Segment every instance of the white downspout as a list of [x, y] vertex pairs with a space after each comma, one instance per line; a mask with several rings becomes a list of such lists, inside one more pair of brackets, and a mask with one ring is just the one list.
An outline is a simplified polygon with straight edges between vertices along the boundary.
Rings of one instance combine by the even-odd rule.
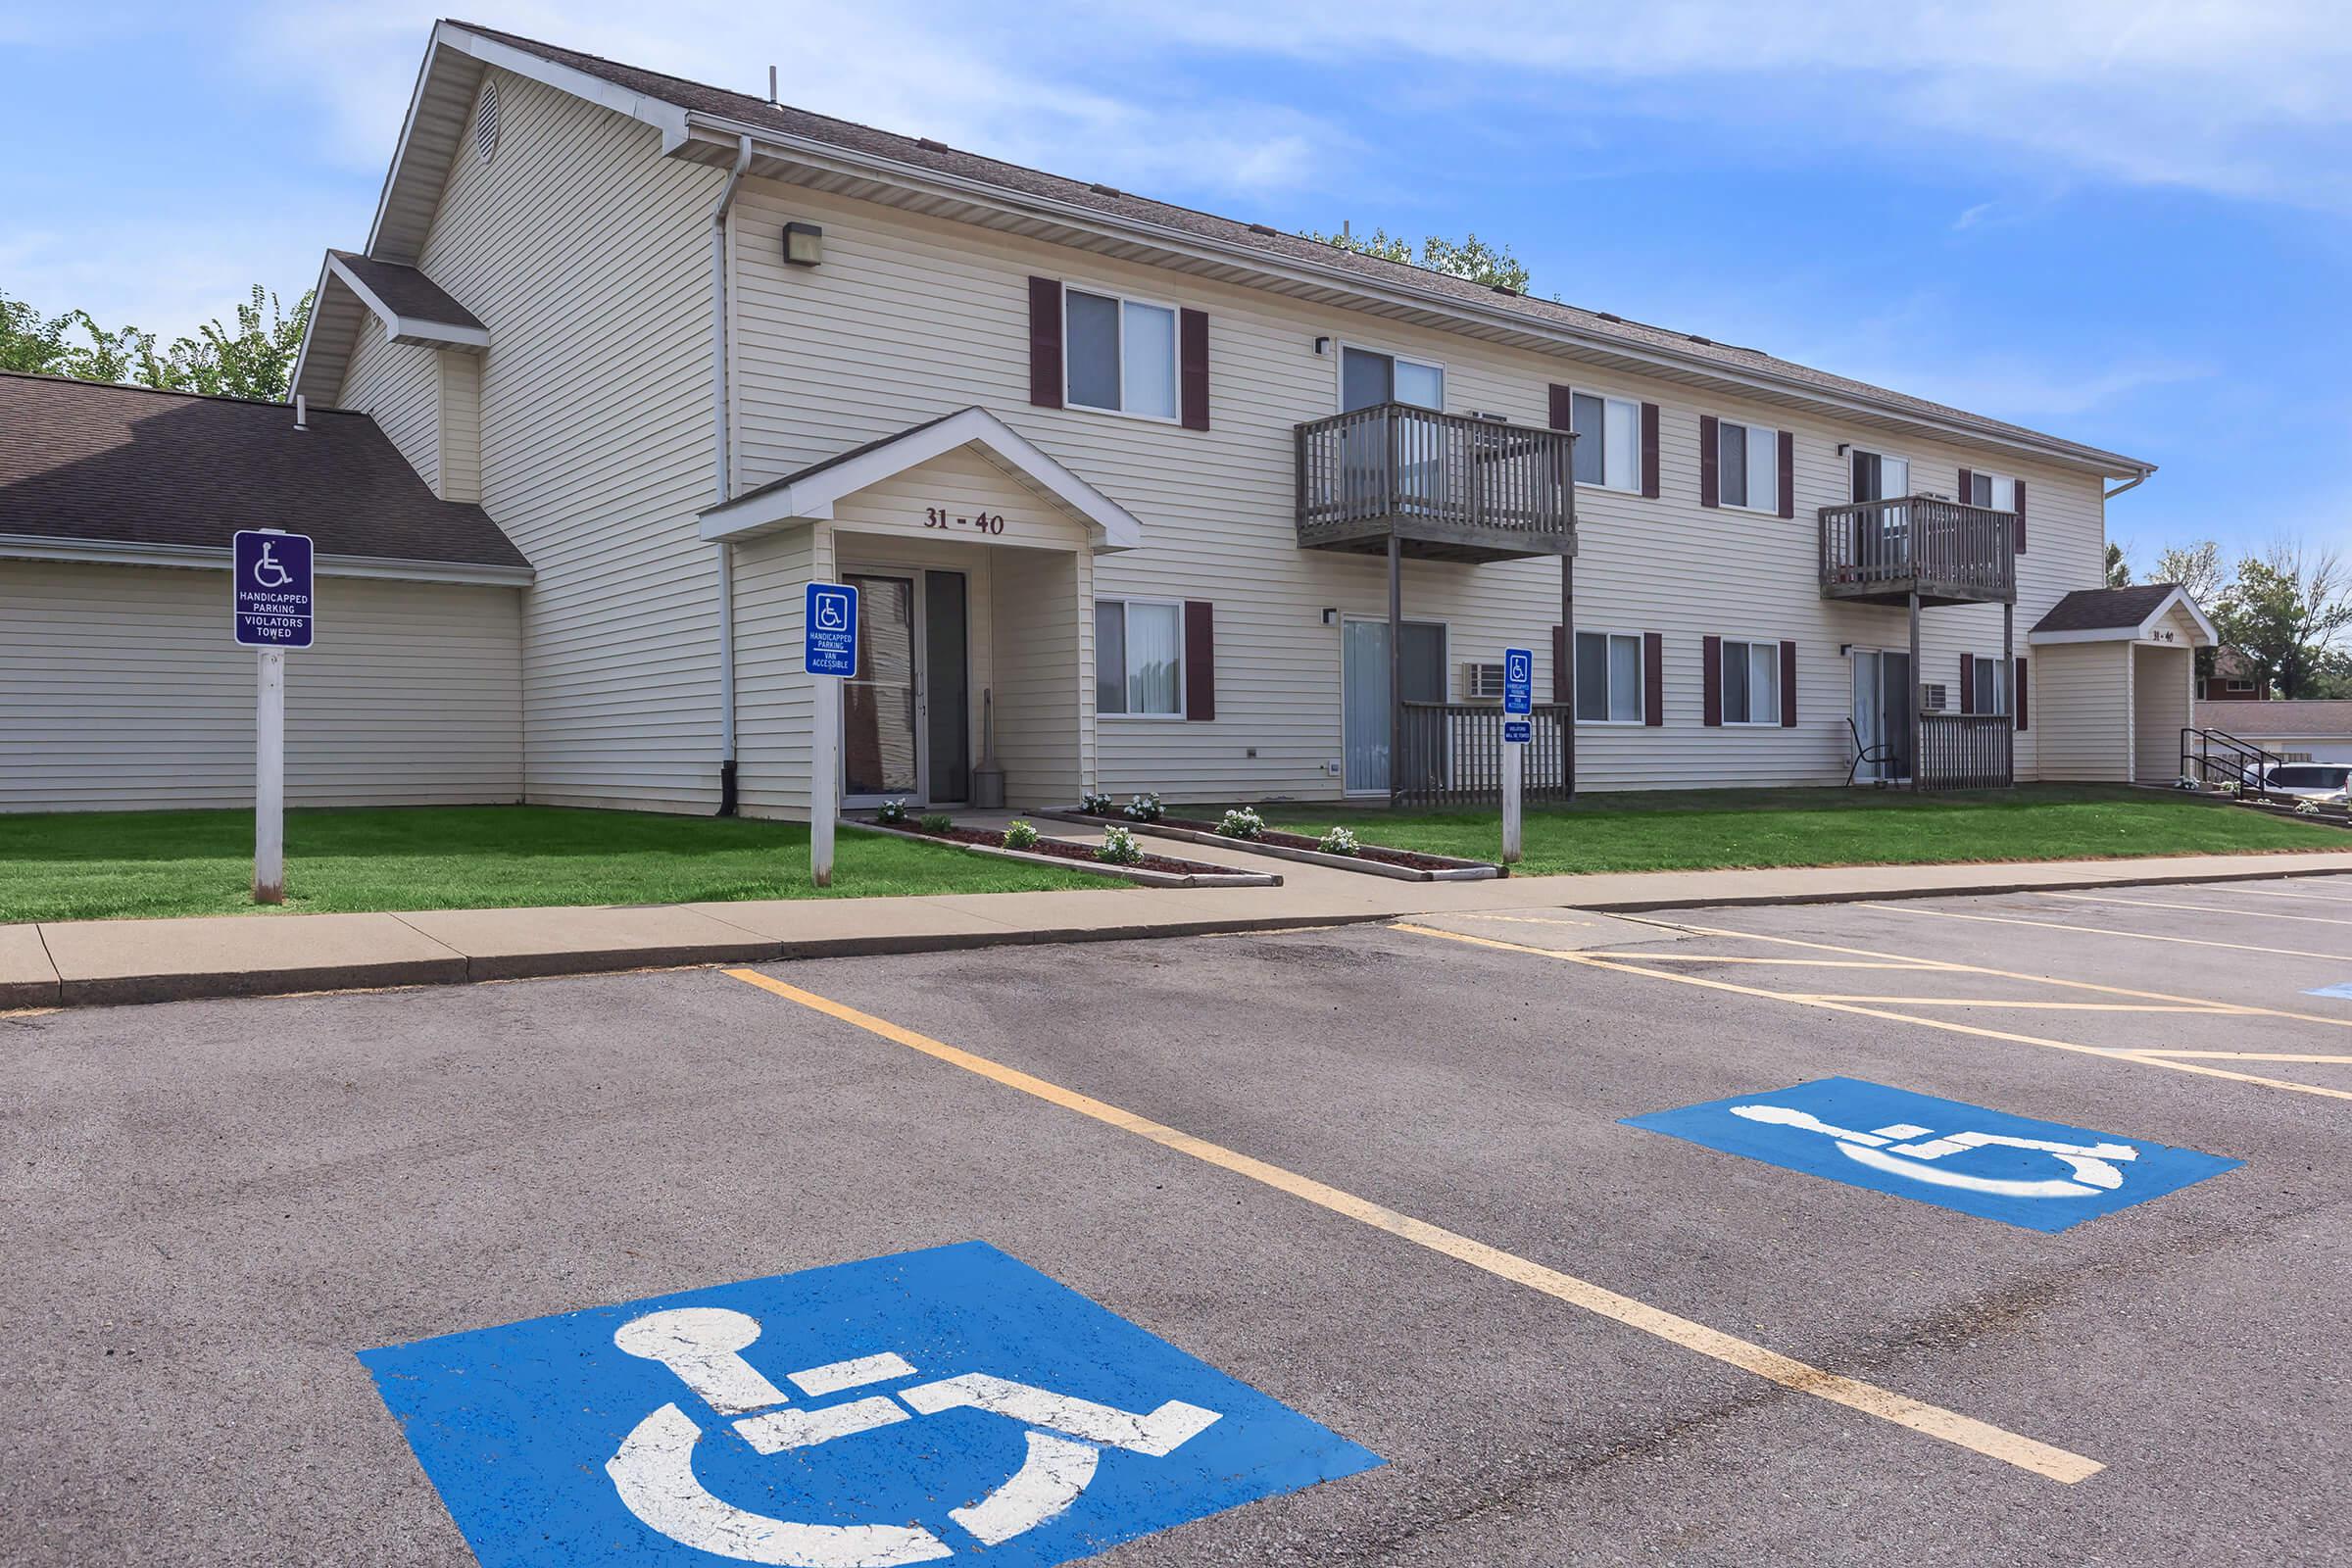
[[[712, 305], [712, 380], [714, 451], [714, 505], [731, 500], [728, 351], [727, 221], [732, 203], [753, 156], [751, 136], [739, 136], [739, 153], [710, 216], [710, 255]], [[715, 545], [718, 568], [718, 618], [721, 724], [721, 815], [733, 815], [737, 807], [736, 662], [732, 541], [720, 541]]]

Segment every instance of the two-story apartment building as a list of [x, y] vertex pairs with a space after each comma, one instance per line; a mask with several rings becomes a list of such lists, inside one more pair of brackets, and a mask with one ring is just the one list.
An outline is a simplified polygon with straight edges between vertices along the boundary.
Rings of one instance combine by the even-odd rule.
[[[373, 225], [360, 251], [328, 253], [294, 386], [309, 408], [367, 415], [440, 503], [486, 515], [529, 569], [467, 604], [512, 642], [516, 763], [485, 771], [479, 799], [799, 815], [817, 789], [956, 803], [992, 762], [1015, 805], [1148, 789], [1190, 800], [1385, 796], [1483, 777], [1502, 649], [1534, 647], [1544, 697], [1535, 767], [1587, 789], [1844, 783], [1850, 771], [1937, 781], [2169, 777], [2205, 622], [2183, 596], [2125, 604], [2102, 591], [2108, 483], [2145, 479], [2150, 464], [1691, 335], [1536, 299], [462, 24], [436, 25]], [[864, 606], [861, 669], [841, 691], [840, 777], [812, 778], [814, 689], [798, 662], [804, 587], [812, 579], [854, 583]], [[307, 776], [297, 735], [292, 799], [403, 798], [399, 758], [358, 789], [326, 758]], [[448, 662], [445, 637], [379, 640], [377, 685]], [[82, 594], [101, 617], [131, 559], [41, 592]], [[76, 804], [106, 803], [66, 758], [42, 775]]]

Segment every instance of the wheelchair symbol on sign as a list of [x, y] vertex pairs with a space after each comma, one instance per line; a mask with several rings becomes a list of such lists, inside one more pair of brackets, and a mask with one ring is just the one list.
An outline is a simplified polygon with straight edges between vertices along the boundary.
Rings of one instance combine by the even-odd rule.
[[261, 547], [261, 553], [253, 567], [253, 574], [256, 584], [265, 588], [281, 588], [292, 581], [291, 575], [273, 557], [273, 542], [265, 540]]
[[833, 632], [847, 631], [849, 623], [849, 597], [835, 592], [816, 595], [816, 625], [819, 630]]
[[1526, 682], [1532, 679], [1532, 659], [1525, 654], [1514, 652], [1509, 658], [1509, 666], [1506, 672], [1507, 678], [1514, 683]]
[[[692, 1307], [657, 1311], [631, 1320], [614, 1333], [614, 1344], [627, 1354], [663, 1363], [762, 1456], [809, 1447], [957, 1407], [1006, 1416], [1028, 1428], [1026, 1459], [1009, 1479], [968, 1505], [948, 1510], [950, 1520], [983, 1548], [999, 1544], [1066, 1513], [1094, 1479], [1103, 1447], [1162, 1458], [1220, 1419], [1220, 1413], [1175, 1399], [1140, 1414], [981, 1373], [965, 1373], [831, 1404], [800, 1406], [738, 1354], [761, 1334], [759, 1320], [729, 1308]], [[604, 1467], [625, 1507], [647, 1527], [682, 1544], [727, 1558], [784, 1568], [886, 1568], [952, 1557], [956, 1547], [918, 1524], [814, 1524], [758, 1514], [724, 1501], [700, 1484], [691, 1461], [704, 1431], [673, 1401], [641, 1419]], [[791, 1372], [787, 1378], [808, 1398], [918, 1373], [894, 1351]]]
[[[1933, 1185], [2017, 1198], [2082, 1198], [2121, 1189], [2125, 1174], [2118, 1164], [2138, 1158], [2134, 1146], [2104, 1142], [2086, 1145], [1970, 1131], [1937, 1135], [1925, 1127], [1902, 1122], [1864, 1133], [1832, 1125], [1804, 1111], [1766, 1103], [1730, 1106], [1732, 1114], [1751, 1121], [1822, 1134], [1837, 1141], [1840, 1153], [1872, 1169]], [[2071, 1169], [2072, 1177], [2033, 1180], [1978, 1176], [1931, 1163], [1963, 1152], [1988, 1146], [2045, 1152]]]

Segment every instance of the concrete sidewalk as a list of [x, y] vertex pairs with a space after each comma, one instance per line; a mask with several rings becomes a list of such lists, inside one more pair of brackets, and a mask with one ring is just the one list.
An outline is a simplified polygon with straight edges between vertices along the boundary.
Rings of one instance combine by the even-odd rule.
[[1189, 890], [1135, 888], [851, 900], [784, 900], [676, 906], [509, 908], [397, 913], [227, 916], [0, 925], [0, 1008], [114, 1004], [487, 980], [626, 969], [1333, 925], [1454, 911], [1580, 908], [1620, 911], [2266, 878], [2352, 871], [2352, 852], [2030, 862], [1661, 872], [1509, 878], [1470, 883], [1410, 883], [1256, 858], [1237, 849], [1189, 847], [1186, 856], [1284, 874], [1283, 887]]

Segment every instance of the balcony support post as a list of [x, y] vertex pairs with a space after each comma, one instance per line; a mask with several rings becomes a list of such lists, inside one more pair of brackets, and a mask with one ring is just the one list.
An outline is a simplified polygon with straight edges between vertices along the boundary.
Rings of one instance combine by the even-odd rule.
[[1560, 614], [1563, 631], [1560, 649], [1561, 667], [1555, 673], [1555, 701], [1567, 704], [1568, 715], [1561, 732], [1562, 761], [1562, 784], [1565, 797], [1573, 801], [1576, 788], [1576, 745], [1574, 662], [1576, 643], [1574, 612], [1574, 555], [1561, 556]]
[[1403, 773], [1401, 752], [1403, 702], [1401, 690], [1401, 560], [1400, 537], [1392, 529], [1387, 540], [1388, 628], [1388, 659], [1391, 695], [1389, 721], [1388, 766], [1390, 803], [1393, 808], [1398, 802]]
[[1924, 729], [1920, 699], [1924, 685], [1921, 662], [1922, 651], [1921, 647], [1920, 595], [1915, 587], [1908, 593], [1908, 676], [1911, 686], [1907, 704], [1909, 710], [1911, 789], [1916, 794], [1920, 789], [1926, 761], [1923, 755]]
[[2002, 606], [2003, 621], [2003, 674], [2001, 678], [2008, 730], [2006, 752], [2008, 762], [2005, 786], [2014, 787], [2016, 783], [2017, 716], [2019, 703], [2018, 682], [2014, 653], [2014, 629], [2015, 608], [2013, 601], [2005, 601]]

